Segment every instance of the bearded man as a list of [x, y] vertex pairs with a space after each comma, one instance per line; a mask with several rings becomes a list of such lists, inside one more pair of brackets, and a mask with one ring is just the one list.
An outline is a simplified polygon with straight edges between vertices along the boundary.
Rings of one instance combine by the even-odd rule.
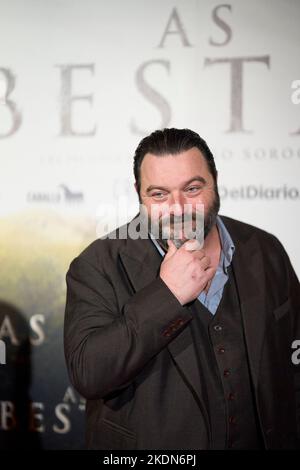
[[286, 251], [275, 236], [258, 228], [219, 214], [220, 202], [214, 158], [206, 142], [196, 133], [188, 129], [166, 129], [156, 131], [143, 139], [137, 147], [134, 158], [135, 186], [140, 204], [140, 211], [132, 221], [92, 243], [71, 263], [67, 276], [67, 298], [65, 318], [65, 355], [70, 378], [74, 386], [87, 400], [87, 447], [91, 449], [119, 450], [148, 449], [278, 449], [297, 448], [297, 388], [299, 384], [298, 365], [292, 360], [293, 346], [300, 337], [300, 292], [299, 283]]

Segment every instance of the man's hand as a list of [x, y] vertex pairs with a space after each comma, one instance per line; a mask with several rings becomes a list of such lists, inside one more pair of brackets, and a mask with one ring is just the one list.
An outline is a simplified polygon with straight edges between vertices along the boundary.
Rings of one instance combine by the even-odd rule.
[[203, 249], [191, 251], [189, 249], [189, 244], [194, 244], [193, 240], [185, 242], [178, 250], [172, 241], [168, 240], [169, 249], [165, 256], [160, 268], [160, 277], [176, 297], [181, 304], [183, 305], [196, 299], [205, 288], [209, 282], [213, 277], [215, 273], [215, 269], [210, 266], [211, 260], [205, 253]]

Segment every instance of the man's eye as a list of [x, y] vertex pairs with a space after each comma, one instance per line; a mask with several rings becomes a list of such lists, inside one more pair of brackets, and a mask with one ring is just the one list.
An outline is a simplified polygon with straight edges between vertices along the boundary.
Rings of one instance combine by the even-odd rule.
[[187, 193], [188, 192], [192, 193], [197, 191], [201, 189], [200, 187], [191, 187], [187, 189]]
[[154, 193], [153, 192], [152, 197], [155, 197], [160, 198], [165, 196], [165, 194], [161, 192], [156, 192], [158, 193]]

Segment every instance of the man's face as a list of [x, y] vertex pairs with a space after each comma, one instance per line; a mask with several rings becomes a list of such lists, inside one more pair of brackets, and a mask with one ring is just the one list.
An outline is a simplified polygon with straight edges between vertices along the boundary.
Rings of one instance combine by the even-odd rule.
[[[183, 214], [191, 213], [193, 229], [195, 227], [197, 210], [197, 205], [204, 205], [204, 239], [208, 234], [215, 223], [220, 205], [218, 191], [205, 159], [199, 149], [195, 148], [173, 155], [156, 156], [150, 153], [146, 154], [142, 162], [140, 170], [141, 179], [140, 200], [147, 212], [149, 222], [156, 224], [160, 229], [159, 241], [163, 247], [168, 248], [164, 234], [164, 224], [166, 220], [170, 231], [170, 238], [174, 240], [177, 247], [181, 246], [187, 239], [191, 238], [183, 229]], [[179, 224], [183, 230], [178, 232]]]

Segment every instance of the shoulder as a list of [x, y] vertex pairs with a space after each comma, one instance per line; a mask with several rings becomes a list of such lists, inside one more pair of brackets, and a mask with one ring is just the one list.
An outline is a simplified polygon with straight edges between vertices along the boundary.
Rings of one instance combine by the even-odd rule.
[[274, 267], [274, 269], [282, 271], [291, 268], [291, 264], [290, 259], [282, 243], [274, 234], [258, 227], [226, 216], [220, 216], [235, 243], [239, 245], [240, 249], [249, 250], [250, 246], [254, 248], [255, 252], [258, 252], [268, 267]]
[[71, 264], [81, 263], [88, 264], [98, 269], [100, 269], [117, 260], [120, 252], [127, 244], [126, 234], [129, 222], [93, 241], [73, 260]]
[[258, 242], [263, 243], [267, 243], [273, 245], [275, 245], [282, 250], [283, 246], [275, 235], [268, 231], [253, 225], [224, 215], [220, 215], [221, 218], [233, 239], [237, 239], [240, 241], [245, 241], [255, 236]]

